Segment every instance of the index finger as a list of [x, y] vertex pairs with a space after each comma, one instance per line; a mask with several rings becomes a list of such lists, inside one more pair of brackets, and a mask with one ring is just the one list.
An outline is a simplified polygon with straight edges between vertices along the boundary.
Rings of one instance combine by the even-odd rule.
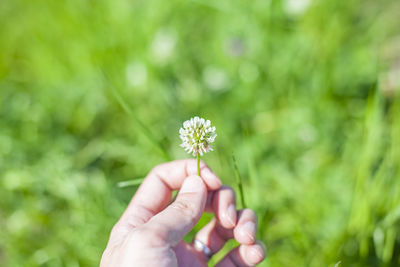
[[[147, 176], [139, 188], [129, 204], [120, 221], [126, 222], [131, 226], [135, 227], [146, 222], [152, 217], [167, 207], [172, 198], [172, 191], [180, 189], [186, 177], [193, 175], [197, 175], [197, 161], [194, 159], [186, 159], [182, 160], [178, 160], [162, 164], [155, 167]], [[208, 190], [217, 190], [221, 185], [221, 181], [216, 175], [205, 163], [201, 161], [200, 166], [200, 175], [206, 185]]]

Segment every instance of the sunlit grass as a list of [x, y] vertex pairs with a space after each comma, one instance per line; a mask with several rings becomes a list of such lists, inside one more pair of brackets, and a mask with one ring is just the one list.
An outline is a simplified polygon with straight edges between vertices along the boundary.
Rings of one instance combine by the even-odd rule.
[[[399, 266], [400, 172], [400, 102], [398, 66], [400, 52], [398, 11], [400, 7], [398, 1], [336, 1], [235, 1], [127, 1], [13, 1], [7, 0], [0, 3], [0, 244], [0, 266], [97, 266], [112, 226], [118, 219], [138, 186], [151, 168], [166, 160], [188, 157], [181, 148], [177, 131], [185, 119], [197, 115], [209, 118], [218, 129], [215, 152], [203, 158], [218, 174], [224, 182], [237, 189], [238, 200], [258, 213], [258, 237], [268, 246], [268, 258], [261, 266]], [[237, 161], [234, 168], [231, 155], [233, 147]], [[196, 229], [206, 222], [206, 214]]]

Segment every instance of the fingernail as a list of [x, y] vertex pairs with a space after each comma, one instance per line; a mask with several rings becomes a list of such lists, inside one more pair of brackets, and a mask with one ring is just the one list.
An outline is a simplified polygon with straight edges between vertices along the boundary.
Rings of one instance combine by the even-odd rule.
[[248, 221], [242, 226], [246, 235], [248, 236], [251, 241], [254, 241], [255, 239], [256, 229], [256, 225], [252, 221]]
[[226, 217], [229, 222], [233, 228], [236, 224], [236, 209], [234, 205], [233, 204], [229, 204], [229, 205], [226, 211]]
[[181, 188], [180, 193], [195, 193], [200, 192], [203, 190], [204, 186], [204, 184], [201, 178], [197, 176], [191, 176], [187, 178], [186, 178]]

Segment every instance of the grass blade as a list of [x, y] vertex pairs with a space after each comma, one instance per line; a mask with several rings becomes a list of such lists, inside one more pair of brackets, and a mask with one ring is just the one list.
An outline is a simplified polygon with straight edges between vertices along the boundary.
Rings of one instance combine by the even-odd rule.
[[139, 178], [130, 180], [124, 181], [122, 181], [117, 183], [117, 187], [122, 188], [133, 186], [137, 186], [141, 184], [143, 182], [144, 178]]
[[242, 208], [246, 208], [247, 207], [244, 196], [242, 180], [234, 154], [232, 152], [233, 168], [234, 166], [236, 181], [239, 193], [239, 197], [241, 201]]

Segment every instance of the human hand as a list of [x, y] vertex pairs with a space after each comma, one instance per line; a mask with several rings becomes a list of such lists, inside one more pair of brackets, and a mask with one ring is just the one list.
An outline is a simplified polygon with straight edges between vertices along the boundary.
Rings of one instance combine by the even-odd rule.
[[[257, 219], [255, 213], [249, 209], [236, 211], [235, 198], [235, 193], [230, 187], [222, 186], [218, 177], [202, 161], [201, 165], [201, 178], [197, 176], [197, 166], [195, 160], [178, 160], [157, 166], [150, 172], [135, 194], [123, 215], [113, 228], [110, 238], [101, 260], [101, 267], [126, 266], [165, 267], [174, 267], [181, 266], [202, 267], [206, 266], [210, 256], [220, 250], [228, 240], [234, 238], [240, 245], [228, 253], [216, 266], [220, 267], [247, 266], [253, 266], [264, 260], [265, 252], [261, 244], [255, 240]], [[195, 235], [196, 242], [189, 244], [182, 240], [187, 233], [195, 226], [204, 211], [213, 212], [216, 216]], [[175, 201], [171, 203], [173, 190], [180, 190]]]

